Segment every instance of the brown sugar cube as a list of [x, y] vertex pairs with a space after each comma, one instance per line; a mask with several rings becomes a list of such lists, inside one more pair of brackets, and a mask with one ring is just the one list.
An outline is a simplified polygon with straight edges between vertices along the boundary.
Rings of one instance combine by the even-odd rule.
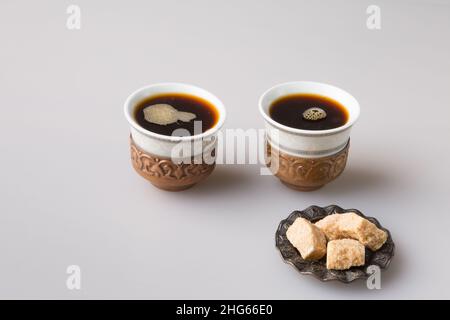
[[339, 223], [338, 223], [341, 215], [339, 214], [331, 214], [333, 215], [329, 215], [315, 223], [316, 226], [323, 231], [325, 235], [328, 240], [333, 240], [342, 238], [342, 233], [339, 227]]
[[377, 226], [368, 220], [354, 213], [347, 213], [341, 221], [340, 223], [340, 227], [343, 232], [352, 235], [351, 238], [357, 239], [364, 245], [373, 251], [380, 249], [387, 239], [387, 232], [378, 228]]
[[356, 239], [373, 251], [377, 250], [387, 241], [387, 232], [376, 227], [376, 225], [364, 218], [354, 213], [350, 212], [348, 213], [330, 215], [319, 221], [316, 224], [325, 234], [329, 241], [330, 240], [348, 238]]
[[339, 240], [333, 240], [328, 242], [327, 251], [327, 258], [326, 265], [327, 269], [340, 270], [346, 270], [353, 266], [361, 266], [365, 264], [365, 247], [359, 242], [355, 240], [351, 239], [343, 239]]
[[297, 218], [294, 222], [288, 229], [286, 233], [287, 237], [290, 242], [300, 253], [303, 259], [308, 260], [317, 260], [322, 258], [326, 253], [326, 238], [323, 232], [317, 227], [313, 224], [307, 220], [303, 218]]

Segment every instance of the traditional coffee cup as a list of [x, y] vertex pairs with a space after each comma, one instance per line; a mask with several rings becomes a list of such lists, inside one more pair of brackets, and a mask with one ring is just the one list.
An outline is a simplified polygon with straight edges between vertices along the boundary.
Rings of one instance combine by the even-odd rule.
[[[177, 191], [186, 189], [201, 181], [211, 174], [215, 166], [215, 150], [217, 143], [217, 134], [224, 122], [226, 114], [225, 107], [219, 99], [208, 91], [192, 85], [177, 83], [162, 83], [150, 85], [139, 89], [127, 98], [124, 107], [125, 116], [129, 123], [131, 132], [130, 141], [132, 164], [137, 173], [159, 188], [170, 191]], [[204, 99], [214, 106], [218, 114], [218, 119], [212, 127], [202, 133], [189, 136], [171, 136], [159, 134], [145, 129], [139, 125], [134, 116], [134, 112], [138, 103], [151, 97], [169, 93], [178, 94], [186, 94]], [[188, 154], [179, 154], [180, 150], [189, 150]]]
[[[300, 81], [280, 84], [269, 89], [262, 95], [259, 101], [259, 109], [265, 121], [266, 127], [266, 156], [268, 160], [268, 165], [272, 172], [276, 176], [286, 185], [297, 190], [310, 191], [320, 188], [338, 177], [343, 171], [346, 165], [348, 155], [351, 129], [360, 114], [359, 104], [355, 98], [345, 91], [334, 86], [315, 82]], [[269, 110], [272, 104], [278, 99], [293, 94], [316, 94], [330, 98], [338, 102], [345, 107], [348, 114], [348, 120], [342, 126], [326, 130], [306, 130], [289, 127], [275, 121], [270, 117]]]

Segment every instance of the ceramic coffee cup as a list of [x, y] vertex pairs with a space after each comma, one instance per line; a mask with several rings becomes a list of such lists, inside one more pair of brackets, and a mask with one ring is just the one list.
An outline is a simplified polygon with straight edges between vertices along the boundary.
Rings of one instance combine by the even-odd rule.
[[[360, 113], [359, 103], [353, 96], [343, 90], [331, 85], [315, 82], [299, 81], [279, 84], [266, 91], [259, 100], [259, 109], [265, 121], [267, 146], [266, 154], [269, 167], [274, 175], [278, 177], [283, 183], [292, 188], [303, 191], [311, 191], [321, 187], [337, 178], [343, 171], [346, 165], [348, 155], [351, 129], [358, 118]], [[348, 112], [348, 121], [342, 126], [327, 130], [302, 130], [283, 125], [273, 120], [269, 114], [269, 109], [273, 102], [280, 98], [288, 95], [301, 93], [322, 95], [334, 99], [345, 107]]]
[[[215, 150], [217, 143], [217, 134], [224, 122], [226, 114], [225, 107], [219, 99], [208, 91], [192, 85], [177, 83], [162, 83], [147, 86], [139, 89], [131, 94], [127, 99], [124, 106], [125, 116], [129, 123], [131, 135], [130, 139], [131, 155], [132, 164], [137, 173], [159, 188], [170, 191], [177, 191], [189, 188], [209, 176], [215, 167]], [[145, 129], [139, 125], [134, 117], [134, 111], [137, 104], [145, 99], [155, 96], [168, 93], [185, 94], [196, 96], [208, 101], [217, 109], [218, 119], [214, 126], [202, 133], [190, 136], [172, 136], [162, 135]], [[180, 154], [179, 150], [189, 150], [188, 154]]]

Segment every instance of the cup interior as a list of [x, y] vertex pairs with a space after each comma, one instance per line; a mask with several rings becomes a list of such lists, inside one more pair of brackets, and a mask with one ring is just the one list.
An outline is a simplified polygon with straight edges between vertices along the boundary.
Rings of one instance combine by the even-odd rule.
[[[141, 88], [132, 93], [126, 100], [124, 107], [125, 116], [132, 127], [145, 135], [150, 136], [164, 140], [175, 141], [191, 140], [204, 138], [212, 135], [218, 131], [224, 122], [226, 114], [225, 108], [222, 102], [213, 94], [201, 88], [191, 85], [179, 83], [159, 83]], [[139, 125], [134, 117], [134, 111], [138, 103], [145, 99], [155, 96], [169, 93], [178, 93], [193, 95], [204, 99], [211, 103], [216, 109], [218, 113], [218, 119], [214, 126], [202, 133], [197, 135], [180, 137], [178, 136], [168, 136], [159, 134], [145, 129]]]
[[[344, 130], [353, 125], [358, 118], [360, 113], [360, 109], [359, 104], [355, 98], [347, 92], [337, 87], [330, 85], [316, 82], [302, 81], [279, 84], [266, 91], [261, 97], [259, 103], [259, 109], [265, 120], [273, 126], [286, 131], [300, 133], [307, 133], [311, 135], [338, 132]], [[348, 112], [349, 118], [345, 124], [337, 128], [326, 130], [311, 130], [297, 129], [280, 124], [272, 119], [269, 114], [269, 110], [272, 104], [279, 98], [293, 94], [300, 94], [303, 93], [321, 95], [336, 100], [344, 106]]]

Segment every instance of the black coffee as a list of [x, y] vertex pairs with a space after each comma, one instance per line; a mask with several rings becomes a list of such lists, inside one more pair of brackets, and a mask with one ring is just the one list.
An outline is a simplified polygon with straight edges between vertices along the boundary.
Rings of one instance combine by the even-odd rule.
[[[176, 129], [184, 129], [188, 131], [189, 135], [200, 134], [213, 127], [217, 122], [219, 117], [217, 109], [208, 101], [199, 97], [187, 94], [175, 93], [169, 93], [150, 97], [138, 103], [134, 112], [134, 117], [138, 124], [145, 129], [159, 134], [171, 136], [183, 136], [187, 134], [173, 134]], [[147, 114], [147, 118], [145, 111], [148, 107], [160, 107], [164, 105], [161, 111], [163, 114], [158, 113], [155, 122]], [[177, 118], [173, 119], [164, 114], [168, 108], [171, 115], [175, 112], [181, 115]], [[195, 132], [195, 128], [200, 128], [199, 132]]]
[[313, 94], [291, 94], [293, 95], [284, 96], [273, 102], [269, 109], [269, 116], [275, 121], [283, 125], [297, 129], [310, 130], [326, 130], [336, 128], [342, 126], [347, 122], [349, 117], [347, 109], [340, 103], [330, 98], [321, 95]]

